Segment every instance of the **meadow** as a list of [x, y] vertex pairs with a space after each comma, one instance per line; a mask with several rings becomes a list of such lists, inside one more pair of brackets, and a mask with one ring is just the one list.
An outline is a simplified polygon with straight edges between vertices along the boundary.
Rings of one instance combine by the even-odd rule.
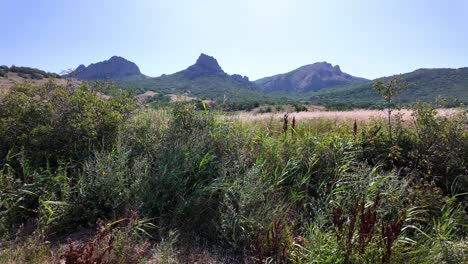
[[343, 118], [300, 118], [310, 113], [295, 113], [288, 116], [268, 114], [266, 118], [245, 122], [241, 114], [236, 116], [192, 102], [177, 102], [154, 110], [140, 105], [134, 97], [122, 91], [116, 91], [106, 98], [87, 84], [71, 89], [50, 83], [41, 86], [26, 83], [17, 85], [0, 99], [0, 263], [131, 263], [466, 263], [468, 259], [467, 223], [468, 163], [468, 118], [466, 108], [440, 114], [436, 105], [427, 103], [414, 104], [404, 118], [394, 111], [389, 124], [386, 115], [368, 119], [341, 113]]

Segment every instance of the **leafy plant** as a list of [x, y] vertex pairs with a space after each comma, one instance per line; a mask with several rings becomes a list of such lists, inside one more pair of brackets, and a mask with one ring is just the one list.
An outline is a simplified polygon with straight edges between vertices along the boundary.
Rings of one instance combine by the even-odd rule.
[[394, 97], [409, 87], [409, 83], [402, 81], [402, 76], [394, 76], [391, 80], [385, 83], [381, 80], [374, 81], [373, 87], [379, 94], [387, 103], [389, 107], [388, 112], [388, 124], [389, 130], [390, 140], [393, 141], [392, 132], [391, 113], [394, 106], [392, 101]]

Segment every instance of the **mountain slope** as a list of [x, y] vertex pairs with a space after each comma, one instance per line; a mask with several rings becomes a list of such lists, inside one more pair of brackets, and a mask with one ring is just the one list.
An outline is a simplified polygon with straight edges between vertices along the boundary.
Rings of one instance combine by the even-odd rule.
[[[405, 104], [420, 101], [428, 102], [433, 101], [440, 96], [445, 98], [454, 105], [458, 102], [468, 103], [468, 68], [460, 68], [458, 69], [421, 69], [408, 73], [402, 75], [403, 80], [410, 83], [410, 87], [395, 98], [397, 102]], [[303, 94], [313, 103], [326, 104], [354, 104], [360, 106], [365, 106], [378, 104], [382, 104], [383, 100], [373, 89], [373, 81], [354, 84], [334, 87], [315, 92]], [[392, 77], [383, 77], [382, 80], [387, 81]]]
[[57, 74], [44, 71], [39, 69], [28, 67], [23, 67], [13, 66], [9, 67], [5, 66], [0, 66], [0, 96], [5, 93], [9, 91], [15, 84], [20, 84], [26, 82], [32, 83], [36, 85], [43, 85], [50, 82], [54, 82], [56, 84], [64, 86], [79, 86], [81, 83], [81, 81], [74, 79], [66, 79]]
[[130, 76], [138, 76], [142, 75], [140, 71], [138, 66], [134, 63], [123, 58], [118, 56], [113, 56], [108, 60], [92, 64], [87, 67], [83, 65], [78, 66], [75, 70], [66, 76], [84, 80], [102, 80], [117, 79], [124, 78]]
[[141, 91], [151, 90], [156, 92], [184, 94], [201, 98], [219, 101], [239, 101], [262, 100], [269, 97], [256, 89], [255, 83], [249, 81], [248, 77], [236, 74], [230, 75], [224, 72], [218, 63], [216, 59], [205, 54], [201, 54], [194, 65], [192, 65], [186, 69], [169, 75], [164, 75], [155, 78], [143, 77], [131, 77], [116, 81], [118, 85]]
[[353, 76], [343, 72], [338, 65], [334, 66], [326, 62], [320, 62], [303, 66], [290, 72], [260, 79], [254, 82], [259, 86], [262, 91], [269, 92], [279, 92], [277, 91], [299, 93], [303, 92], [316, 91], [326, 88], [341, 85], [368, 81], [366, 79]]

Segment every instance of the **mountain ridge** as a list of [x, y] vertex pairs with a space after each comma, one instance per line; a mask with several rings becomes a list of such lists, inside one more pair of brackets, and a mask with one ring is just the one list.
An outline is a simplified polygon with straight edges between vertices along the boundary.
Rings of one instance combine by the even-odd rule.
[[118, 56], [112, 56], [110, 59], [95, 63], [93, 63], [87, 66], [81, 64], [73, 71], [65, 76], [84, 80], [95, 80], [93, 79], [102, 80], [117, 79], [126, 77], [131, 76], [135, 76], [142, 75], [139, 68], [135, 63], [128, 60], [122, 57]]
[[278, 91], [300, 93], [304, 92], [317, 91], [323, 89], [340, 85], [368, 81], [367, 79], [350, 75], [341, 71], [339, 65], [334, 66], [327, 62], [317, 62], [312, 64], [304, 65], [289, 72], [262, 78], [255, 81], [261, 90], [267, 92], [274, 92]]
[[[423, 68], [417, 69], [411, 72], [400, 74], [403, 80], [411, 84], [410, 87], [395, 97], [395, 102], [406, 104], [418, 101], [427, 102], [431, 102], [440, 97], [447, 99], [449, 104], [455, 106], [461, 103], [468, 104], [468, 67], [460, 68]], [[307, 93], [302, 96], [309, 97], [308, 101], [325, 105], [340, 104], [354, 104], [360, 107], [365, 107], [378, 104], [384, 104], [383, 99], [373, 90], [373, 81], [377, 80], [388, 81], [395, 75], [378, 78], [364, 82], [332, 87], [320, 91]]]
[[[305, 65], [287, 73], [275, 75], [276, 80], [267, 77], [251, 82], [247, 76], [236, 74], [228, 75], [222, 68], [214, 57], [202, 53], [193, 65], [174, 73], [157, 77], [149, 77], [141, 74], [137, 65], [121, 57], [115, 56], [106, 61], [90, 64], [88, 67], [81, 65], [69, 75], [63, 76], [81, 80], [102, 80], [111, 81], [121, 88], [138, 93], [148, 91], [152, 91], [169, 94], [173, 93], [220, 101], [254, 101], [293, 100], [325, 105], [342, 104], [351, 104], [360, 107], [367, 107], [371, 105], [382, 105], [383, 101], [372, 87], [373, 81], [353, 76], [341, 71], [340, 66], [331, 64], [327, 62], [321, 62]], [[432, 101], [439, 96], [443, 96], [453, 102], [460, 102], [468, 103], [468, 67], [456, 68], [420, 68], [408, 73], [402, 74], [404, 80], [414, 84], [395, 99], [399, 102], [410, 103], [418, 101]], [[2, 90], [6, 90], [16, 82], [41, 79], [55, 74], [28, 67], [14, 67], [0, 66], [0, 79]], [[301, 85], [291, 89], [265, 89], [265, 83], [279, 80], [288, 81], [292, 80]], [[112, 66], [92, 75], [88, 70], [96, 67]], [[133, 70], [125, 67], [121, 68], [117, 66], [121, 61], [125, 65], [134, 65]], [[315, 85], [314, 80], [329, 82], [324, 86]], [[344, 78], [345, 84], [335, 83]], [[382, 77], [377, 79], [387, 80], [392, 77]], [[93, 76], [86, 75], [86, 71]], [[312, 82], [315, 86], [309, 86]]]
[[247, 76], [236, 74], [229, 75], [224, 71], [215, 58], [204, 53], [201, 53], [194, 64], [183, 70], [170, 74], [165, 74], [159, 77], [147, 78], [129, 78], [118, 81], [121, 86], [131, 87], [140, 91], [152, 90], [153, 91], [167, 93], [179, 93], [200, 98], [212, 99], [220, 101], [234, 101], [251, 100], [251, 98], [256, 98], [269, 97], [264, 95], [257, 88], [255, 83], [251, 82]]

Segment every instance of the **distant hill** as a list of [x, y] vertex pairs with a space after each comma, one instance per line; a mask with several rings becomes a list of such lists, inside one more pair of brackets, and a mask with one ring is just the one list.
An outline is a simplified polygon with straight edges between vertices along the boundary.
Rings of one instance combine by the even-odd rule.
[[303, 66], [290, 72], [260, 79], [255, 82], [263, 92], [286, 92], [299, 93], [313, 91], [317, 91], [325, 88], [354, 83], [360, 83], [368, 81], [367, 79], [356, 77], [343, 72], [338, 65], [332, 67], [332, 64], [325, 62], [319, 62], [312, 64]]
[[255, 83], [249, 81], [248, 77], [236, 74], [230, 75], [225, 73], [215, 58], [202, 53], [193, 65], [184, 70], [168, 75], [164, 75], [154, 78], [137, 76], [126, 78], [116, 81], [118, 85], [130, 89], [134, 89], [141, 92], [149, 90], [158, 92], [182, 94], [199, 98], [220, 101], [238, 101], [263, 100], [271, 97], [257, 90]]
[[[236, 74], [228, 75], [221, 67], [216, 59], [205, 54], [201, 54], [193, 65], [176, 73], [153, 78], [143, 75], [136, 64], [120, 57], [114, 56], [108, 60], [90, 65], [86, 67], [81, 65], [74, 71], [68, 75], [64, 76], [29, 67], [8, 66], [0, 66], [0, 94], [8, 90], [16, 83], [27, 81], [39, 84], [43, 84], [51, 80], [62, 85], [79, 85], [82, 80], [107, 80], [115, 83], [118, 87], [133, 91], [138, 95], [147, 91], [154, 91], [162, 96], [172, 94], [220, 102], [251, 105], [263, 102], [283, 103], [290, 102], [309, 102], [315, 104], [330, 106], [336, 105], [360, 107], [384, 106], [386, 102], [372, 89], [373, 81], [352, 76], [342, 72], [340, 68], [324, 62], [307, 65], [290, 72], [260, 79], [255, 82], [251, 82], [248, 77]], [[451, 106], [455, 106], [461, 103], [468, 104], [468, 67], [456, 69], [421, 69], [408, 73], [403, 74], [403, 80], [412, 83], [411, 87], [395, 98], [398, 103], [405, 104], [413, 103], [417, 101], [433, 101], [440, 96], [446, 98]], [[385, 81], [392, 77], [381, 77]]]
[[[429, 102], [433, 101], [440, 96], [446, 98], [453, 105], [460, 103], [468, 104], [468, 68], [460, 68], [458, 69], [421, 69], [408, 73], [403, 74], [403, 80], [408, 82], [412, 85], [408, 89], [395, 98], [398, 103], [412, 103], [418, 101]], [[368, 82], [339, 86], [301, 95], [303, 98], [307, 98], [310, 102], [327, 105], [336, 104], [353, 104], [366, 107], [370, 105], [383, 104], [383, 99], [372, 89], [373, 81], [366, 81]], [[387, 81], [392, 77], [378, 78]]]
[[131, 76], [140, 76], [142, 75], [139, 68], [136, 64], [121, 57], [117, 56], [113, 56], [108, 60], [92, 64], [88, 66], [80, 65], [72, 72], [65, 76], [84, 80], [108, 80], [125, 78]]
[[6, 76], [9, 72], [18, 74], [19, 75], [26, 79], [32, 79], [39, 80], [45, 78], [61, 78], [61, 76], [55, 73], [52, 73], [44, 71], [39, 69], [28, 67], [22, 67], [14, 66], [14, 65], [10, 67], [6, 66], [0, 66], [0, 77], [6, 77]]
[[59, 85], [67, 86], [68, 85], [77, 86], [81, 84], [81, 81], [74, 79], [70, 79], [62, 78], [59, 74], [47, 72], [39, 69], [28, 67], [23, 67], [13, 66], [9, 67], [5, 66], [0, 66], [0, 95], [8, 91], [16, 84], [26, 82], [30, 82], [39, 85], [41, 85], [51, 81]]

